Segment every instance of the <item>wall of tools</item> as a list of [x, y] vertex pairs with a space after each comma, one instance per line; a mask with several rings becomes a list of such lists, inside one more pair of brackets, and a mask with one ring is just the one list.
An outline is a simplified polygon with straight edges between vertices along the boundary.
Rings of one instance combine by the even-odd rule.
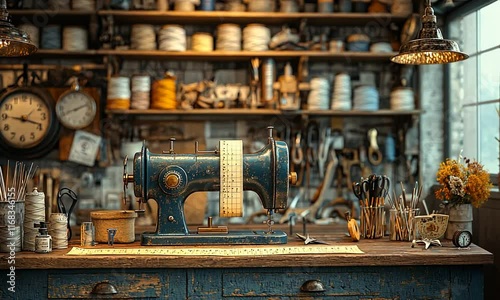
[[[90, 128], [71, 129], [64, 126], [58, 134], [61, 138], [52, 151], [35, 159], [50, 181], [76, 187], [88, 200], [80, 202], [81, 211], [102, 207], [115, 208], [119, 203], [124, 158], [139, 150], [145, 140], [154, 153], [168, 149], [171, 137], [175, 137], [178, 153], [193, 152], [195, 140], [211, 150], [222, 137], [244, 139], [245, 153], [258, 151], [267, 140], [266, 126], [275, 125], [278, 138], [287, 142], [290, 148], [291, 168], [299, 174], [299, 184], [291, 190], [289, 211], [283, 213], [282, 223], [290, 220], [290, 216], [304, 217], [313, 222], [331, 222], [343, 218], [346, 210], [359, 217], [359, 207], [351, 185], [374, 173], [388, 175], [394, 183], [403, 182], [410, 190], [419, 177], [419, 100], [413, 88], [418, 85], [412, 69], [402, 69], [388, 63], [388, 58], [398, 49], [406, 19], [414, 10], [377, 1], [377, 6], [332, 7], [300, 6], [289, 14], [279, 14], [279, 6], [272, 9], [243, 7], [256, 15], [248, 16], [226, 3], [217, 1], [214, 14], [196, 15], [196, 11], [184, 11], [173, 4], [167, 7], [173, 11], [158, 11], [159, 5], [141, 6], [135, 1], [126, 8], [112, 1], [94, 11], [84, 10], [72, 19], [74, 7], [58, 9], [40, 8], [39, 13], [48, 16], [46, 23], [40, 24], [36, 15], [25, 16], [22, 9], [11, 9], [15, 18], [39, 38], [40, 53], [26, 60], [11, 60], [2, 72], [3, 87], [10, 86], [23, 71], [22, 63], [28, 62], [28, 71], [39, 79], [31, 83], [47, 88], [69, 88], [75, 77], [85, 87], [94, 89], [93, 97], [100, 112]], [[76, 131], [84, 131], [99, 136], [99, 153], [92, 165], [84, 165], [68, 158]], [[214, 212], [215, 196], [210, 194], [188, 202], [203, 211], [192, 217], [195, 223]], [[245, 218], [233, 222], [260, 221], [260, 205], [250, 192], [244, 200], [257, 205], [245, 205]], [[92, 24], [82, 33], [82, 28], [72, 28], [83, 18]], [[231, 14], [222, 25], [219, 12], [231, 10]]]

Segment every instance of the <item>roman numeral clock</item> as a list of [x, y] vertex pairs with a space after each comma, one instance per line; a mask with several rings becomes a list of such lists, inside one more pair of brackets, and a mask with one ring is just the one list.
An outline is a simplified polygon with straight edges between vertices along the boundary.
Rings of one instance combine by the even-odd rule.
[[15, 86], [5, 90], [0, 97], [0, 150], [6, 157], [17, 159], [30, 159], [42, 157], [49, 153], [58, 141], [60, 125], [55, 113], [55, 102], [52, 96], [48, 92], [41, 88], [32, 86]]

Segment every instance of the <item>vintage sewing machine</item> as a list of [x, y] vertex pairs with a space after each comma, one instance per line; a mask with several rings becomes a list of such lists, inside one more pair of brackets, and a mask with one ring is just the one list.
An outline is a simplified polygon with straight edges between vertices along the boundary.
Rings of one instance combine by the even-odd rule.
[[[273, 140], [273, 128], [269, 127], [268, 145], [256, 153], [243, 155], [242, 141], [232, 140], [220, 140], [220, 149], [209, 151], [200, 151], [196, 142], [194, 154], [177, 154], [174, 150], [174, 138], [170, 143], [170, 150], [160, 154], [151, 153], [144, 145], [141, 151], [135, 154], [133, 165], [133, 175], [127, 174], [125, 165], [123, 178], [124, 188], [133, 182], [134, 193], [142, 204], [153, 198], [158, 204], [158, 222], [155, 233], [142, 233], [141, 245], [236, 244], [280, 244], [287, 243], [287, 233], [272, 229], [275, 210], [286, 209], [289, 185], [296, 183], [296, 173], [289, 173], [289, 152], [285, 142]], [[184, 202], [190, 194], [200, 191], [218, 191], [220, 195], [219, 216], [224, 217], [242, 216], [243, 190], [251, 190], [257, 193], [268, 216], [267, 222], [268, 226], [267, 230], [230, 231], [224, 226], [213, 226], [209, 217], [208, 227], [201, 227], [196, 231], [189, 231], [186, 225], [184, 214]]]

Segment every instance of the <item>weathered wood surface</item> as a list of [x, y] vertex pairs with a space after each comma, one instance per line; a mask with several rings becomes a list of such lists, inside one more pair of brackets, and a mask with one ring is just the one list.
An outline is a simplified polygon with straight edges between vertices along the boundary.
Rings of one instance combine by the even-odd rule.
[[[371, 240], [363, 239], [356, 244], [365, 254], [325, 254], [291, 255], [243, 256], [236, 257], [194, 256], [70, 256], [65, 254], [74, 246], [79, 246], [77, 236], [68, 249], [54, 251], [48, 254], [38, 254], [30, 252], [21, 252], [16, 254], [16, 269], [70, 269], [109, 268], [240, 268], [263, 267], [313, 267], [358, 266], [397, 266], [434, 265], [477, 265], [493, 263], [493, 254], [473, 244], [469, 249], [456, 249], [450, 241], [442, 241], [443, 247], [432, 247], [425, 251], [421, 245], [412, 248], [410, 242], [397, 242], [391, 241], [386, 237], [381, 239]], [[308, 230], [311, 236], [328, 242], [333, 245], [350, 245], [354, 244], [345, 234], [346, 228], [330, 227], [326, 226], [319, 229], [315, 227], [309, 226]], [[0, 261], [0, 269], [7, 269], [8, 253], [2, 253]], [[286, 246], [295, 245], [303, 245], [303, 242], [291, 235]], [[115, 244], [114, 248], [131, 247], [145, 247], [136, 242], [132, 244]], [[219, 245], [218, 247], [259, 247], [257, 246], [233, 245], [223, 246]], [[97, 245], [96, 248], [104, 248], [108, 245]], [[181, 246], [162, 246], [166, 247], [183, 247]]]

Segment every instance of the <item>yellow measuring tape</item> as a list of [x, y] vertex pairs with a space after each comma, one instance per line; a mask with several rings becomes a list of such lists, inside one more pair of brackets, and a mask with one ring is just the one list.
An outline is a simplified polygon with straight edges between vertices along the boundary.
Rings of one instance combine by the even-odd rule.
[[95, 248], [87, 248], [73, 247], [66, 255], [82, 256], [89, 255], [149, 255], [172, 256], [243, 256], [266, 255], [279, 255], [302, 254], [364, 254], [356, 245], [340, 245], [336, 246], [324, 245], [316, 245], [314, 246], [294, 246], [258, 247], [246, 248], [232, 247], [228, 248], [214, 247], [186, 247], [172, 248], [168, 247], [154, 248], [107, 248], [103, 249]]

